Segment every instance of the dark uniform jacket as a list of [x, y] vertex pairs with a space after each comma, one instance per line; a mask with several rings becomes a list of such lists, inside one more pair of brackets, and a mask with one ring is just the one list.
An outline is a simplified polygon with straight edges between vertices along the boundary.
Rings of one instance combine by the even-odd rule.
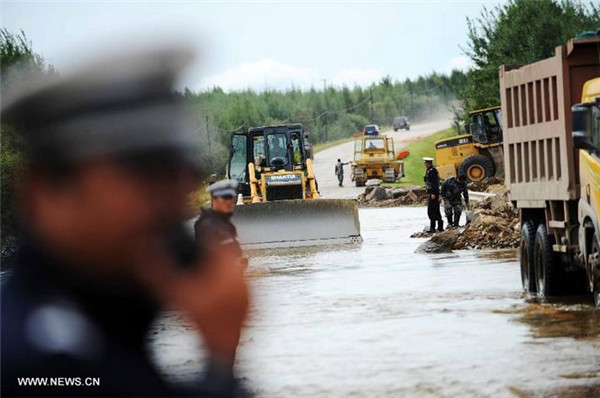
[[426, 190], [428, 194], [439, 195], [439, 174], [436, 168], [432, 166], [426, 170], [424, 177], [424, 181], [426, 185]]
[[443, 182], [441, 189], [441, 196], [448, 200], [452, 204], [461, 204], [461, 194], [467, 204], [469, 202], [469, 198], [468, 191], [466, 183], [462, 183], [454, 177], [450, 177]]
[[335, 173], [338, 177], [339, 176], [344, 174], [344, 171], [343, 166], [349, 164], [347, 163], [338, 162], [335, 166]]
[[236, 229], [231, 220], [231, 216], [220, 214], [211, 209], [202, 209], [201, 213], [194, 226], [197, 244], [201, 246], [200, 249], [204, 253], [208, 247], [221, 247], [236, 255], [244, 265], [246, 261], [243, 257], [243, 253], [238, 238]]
[[[232, 375], [226, 375], [224, 384], [213, 386], [211, 380], [224, 381], [222, 374], [187, 387], [177, 387], [167, 384], [153, 364], [146, 344], [151, 325], [159, 309], [147, 296], [133, 286], [110, 286], [86, 279], [30, 244], [20, 250], [13, 272], [2, 280], [1, 297], [1, 358], [1, 396], [194, 396], [229, 396], [233, 394], [234, 384]], [[80, 378], [79, 384], [99, 382], [99, 385], [62, 387], [56, 386], [23, 387], [18, 385], [18, 378], [25, 377]]]

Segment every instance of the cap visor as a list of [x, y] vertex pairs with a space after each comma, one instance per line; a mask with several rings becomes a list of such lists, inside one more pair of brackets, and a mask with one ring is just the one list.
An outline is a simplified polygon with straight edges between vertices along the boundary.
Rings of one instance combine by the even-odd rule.
[[222, 197], [231, 196], [235, 197], [237, 193], [236, 192], [234, 189], [228, 189], [224, 190], [220, 190], [211, 194], [214, 197]]

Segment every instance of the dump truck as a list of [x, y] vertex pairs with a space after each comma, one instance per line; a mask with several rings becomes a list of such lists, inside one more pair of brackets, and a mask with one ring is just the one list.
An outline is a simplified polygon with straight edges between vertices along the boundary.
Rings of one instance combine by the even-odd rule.
[[520, 267], [522, 286], [526, 292], [549, 296], [580, 292], [585, 289], [594, 294], [596, 306], [600, 306], [600, 70], [600, 37], [580, 40], [574, 39], [555, 49], [555, 55], [547, 59], [524, 66], [501, 66], [499, 71], [501, 100], [505, 133], [503, 144], [506, 170], [505, 181], [511, 203], [519, 210], [521, 224]]
[[238, 190], [241, 204], [237, 206], [232, 220], [238, 231], [238, 235], [243, 248], [250, 249], [327, 245], [361, 242], [357, 200], [322, 199], [318, 191], [318, 185], [313, 170], [312, 159], [305, 153], [304, 132], [302, 124], [253, 127], [246, 132], [235, 133], [232, 137], [228, 167], [228, 177], [239, 182]]
[[464, 174], [469, 181], [480, 181], [495, 174], [504, 168], [503, 163], [504, 158], [502, 142], [503, 138], [502, 119], [502, 114], [500, 106], [473, 111], [469, 113], [469, 133], [443, 139], [435, 143], [435, 156], [438, 171], [442, 179], [455, 177], [459, 174]]
[[366, 135], [366, 134], [354, 140], [354, 156], [351, 168], [351, 179], [357, 187], [365, 186], [367, 179], [380, 179], [386, 182], [395, 182], [404, 176], [404, 169], [402, 161], [396, 159], [394, 149], [393, 139], [384, 135]]

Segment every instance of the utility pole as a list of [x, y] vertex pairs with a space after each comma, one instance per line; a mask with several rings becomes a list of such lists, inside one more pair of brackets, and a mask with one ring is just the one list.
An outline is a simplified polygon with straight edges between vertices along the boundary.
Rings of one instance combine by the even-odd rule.
[[413, 96], [412, 81], [409, 80], [410, 99], [411, 102], [410, 115], [411, 120], [413, 116]]
[[371, 86], [370, 89], [370, 106], [371, 120], [371, 124], [374, 124], [374, 120], [373, 103], [373, 91]]
[[324, 121], [324, 128], [325, 142], [327, 141], [328, 137], [327, 129], [328, 113], [327, 115], [328, 110], [327, 95], [327, 90], [326, 79], [322, 79], [324, 83], [324, 98], [326, 110]]
[[206, 116], [205, 119], [205, 126], [207, 135], [208, 143], [209, 156], [211, 156], [212, 155], [211, 144], [210, 134], [208, 126], [208, 116]]

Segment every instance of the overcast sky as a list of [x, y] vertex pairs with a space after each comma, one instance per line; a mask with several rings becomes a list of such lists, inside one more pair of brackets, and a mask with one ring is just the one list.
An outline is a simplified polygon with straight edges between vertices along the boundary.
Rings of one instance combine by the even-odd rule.
[[225, 2], [182, 1], [2, 1], [2, 26], [12, 31], [23, 30], [32, 42], [34, 49], [60, 70], [66, 70], [108, 48], [160, 41], [171, 41], [186, 37], [191, 40], [201, 54], [201, 60], [190, 71], [182, 83], [196, 91], [217, 85], [227, 90], [254, 88], [322, 87], [325, 78], [328, 85], [367, 85], [386, 75], [401, 80], [434, 71], [446, 72], [454, 68], [464, 69], [470, 65], [459, 46], [466, 44], [466, 17], [477, 17], [484, 6], [493, 7], [497, 1], [425, 1], [365, 2]]

